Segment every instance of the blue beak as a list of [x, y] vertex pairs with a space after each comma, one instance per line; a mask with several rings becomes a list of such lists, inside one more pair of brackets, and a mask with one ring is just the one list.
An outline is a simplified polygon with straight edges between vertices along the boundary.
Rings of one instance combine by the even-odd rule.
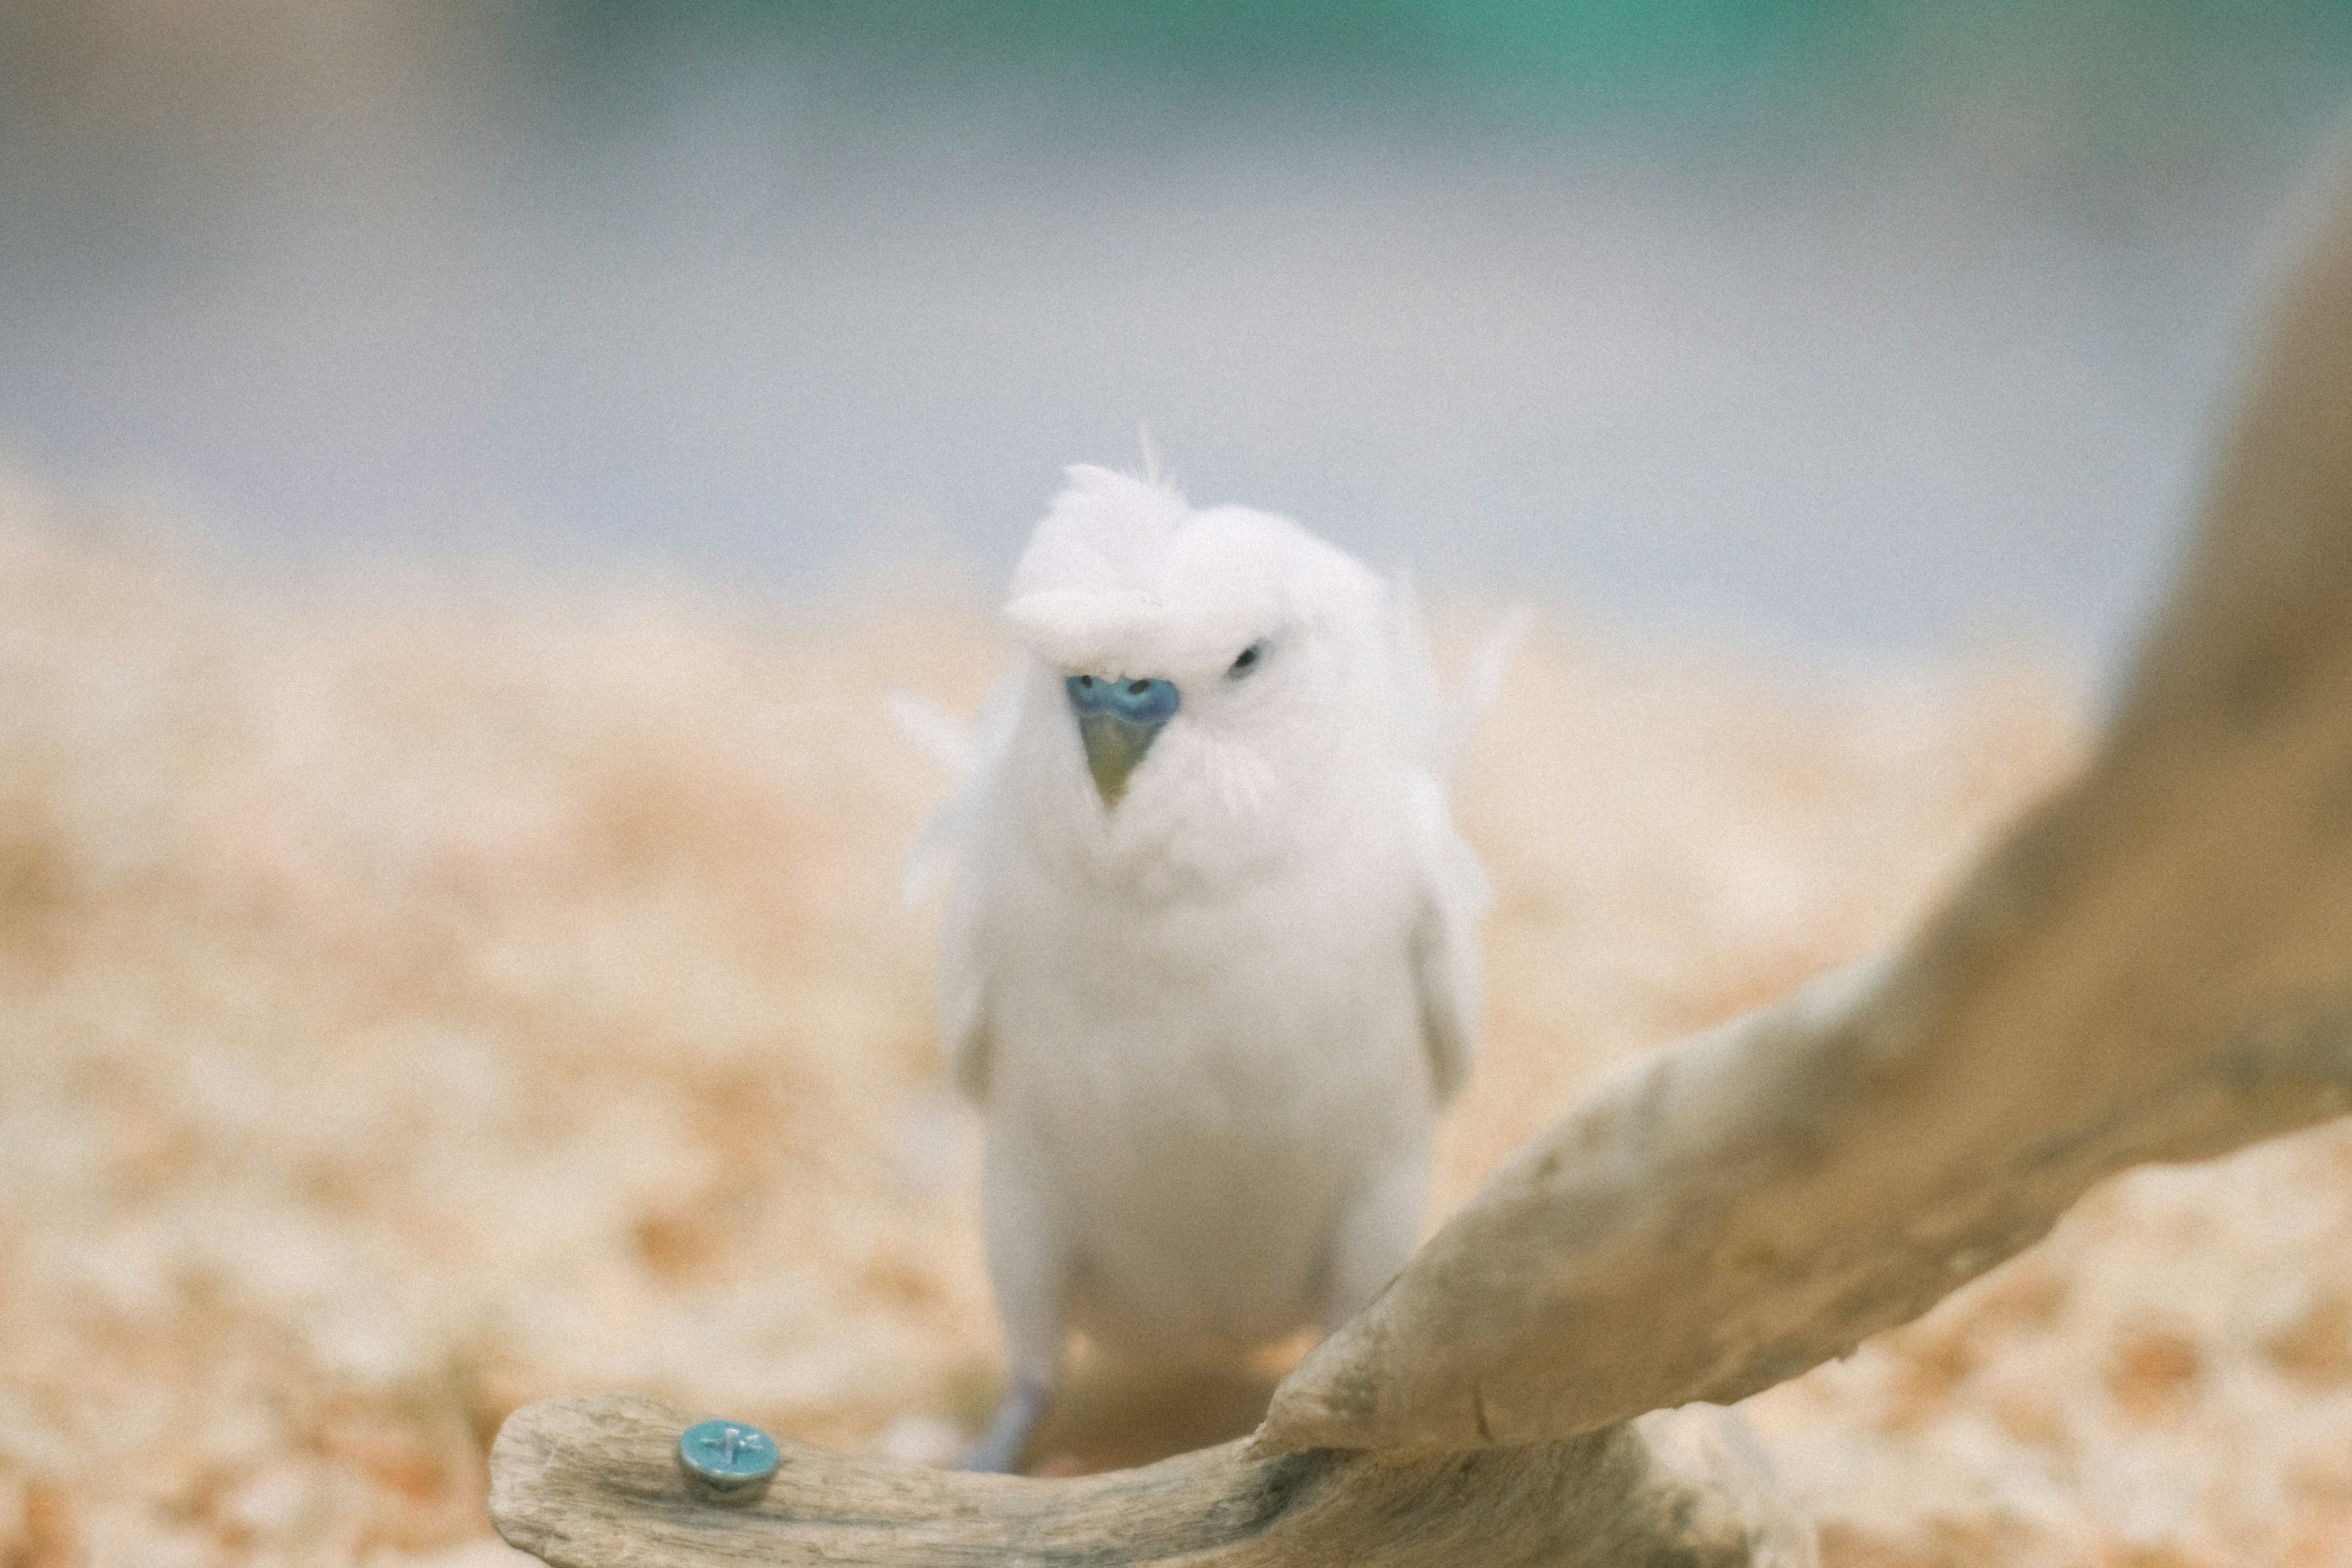
[[1113, 679], [1088, 675], [1066, 677], [1066, 692], [1076, 719], [1090, 773], [1108, 808], [1116, 806], [1123, 795], [1129, 777], [1146, 753], [1154, 737], [1180, 706], [1178, 689], [1165, 679]]

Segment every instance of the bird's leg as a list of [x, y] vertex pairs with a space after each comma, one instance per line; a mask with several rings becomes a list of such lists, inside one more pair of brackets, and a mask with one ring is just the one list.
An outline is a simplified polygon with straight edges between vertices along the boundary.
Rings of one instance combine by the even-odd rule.
[[957, 1467], [971, 1472], [1014, 1473], [1024, 1444], [1050, 1400], [1051, 1387], [1042, 1383], [1016, 1381], [998, 1407], [987, 1428]]
[[1010, 1390], [979, 1440], [959, 1466], [966, 1471], [1014, 1472], [1024, 1444], [1049, 1401], [1060, 1370], [1067, 1332], [1066, 1246], [1036, 1182], [993, 1128], [984, 1163], [984, 1225], [989, 1275], [1006, 1337]]
[[1327, 1334], [1356, 1315], [1401, 1271], [1416, 1248], [1427, 1184], [1428, 1156], [1425, 1147], [1416, 1146], [1393, 1157], [1351, 1196], [1338, 1216], [1329, 1242], [1318, 1304], [1321, 1328]]

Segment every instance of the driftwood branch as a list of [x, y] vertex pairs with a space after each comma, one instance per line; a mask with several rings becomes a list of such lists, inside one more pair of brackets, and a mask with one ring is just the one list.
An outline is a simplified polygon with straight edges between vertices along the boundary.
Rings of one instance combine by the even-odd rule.
[[1239, 1441], [1115, 1474], [1060, 1480], [963, 1474], [841, 1454], [782, 1438], [782, 1462], [765, 1497], [747, 1509], [720, 1506], [695, 1497], [677, 1472], [673, 1447], [691, 1418], [635, 1395], [542, 1401], [514, 1415], [500, 1431], [493, 1455], [492, 1512], [508, 1541], [561, 1568], [722, 1568], [809, 1563], [1057, 1568], [1180, 1563], [1189, 1568], [1731, 1568], [1753, 1563], [1799, 1567], [1813, 1560], [1808, 1530], [1736, 1445], [1681, 1444], [1653, 1423], [1618, 1427], [1557, 1445], [1415, 1457], [1326, 1451], [1252, 1458]]
[[2077, 781], [2031, 813], [1899, 952], [1637, 1064], [1509, 1160], [1371, 1307], [1316, 1350], [1283, 1384], [1256, 1438], [1114, 1475], [1055, 1482], [942, 1474], [792, 1444], [768, 1498], [740, 1511], [693, 1500], [669, 1458], [687, 1417], [630, 1397], [545, 1402], [510, 1418], [493, 1452], [492, 1513], [508, 1539], [562, 1568], [721, 1568], [726, 1563], [1342, 1564], [1805, 1562], [1811, 1541], [1735, 1444], [1697, 1463], [1678, 1456], [1663, 1407], [1739, 1398], [1846, 1351], [2038, 1238], [2088, 1185], [2135, 1162], [2200, 1158], [2352, 1109], [2352, 180], [2346, 158], [2262, 353], [2189, 568], [2148, 644], [2105, 746]]
[[2156, 629], [2106, 742], [2080, 780], [2027, 816], [1903, 952], [1635, 1065], [1513, 1156], [1370, 1308], [1323, 1342], [1276, 1392], [1258, 1447], [1465, 1446], [1559, 1438], [1685, 1400], [1735, 1401], [1848, 1351], [2039, 1238], [2088, 1186], [2133, 1163], [2205, 1157], [2352, 1109], [2352, 158], [2340, 158], [2316, 235], [2284, 294], [2189, 567]]

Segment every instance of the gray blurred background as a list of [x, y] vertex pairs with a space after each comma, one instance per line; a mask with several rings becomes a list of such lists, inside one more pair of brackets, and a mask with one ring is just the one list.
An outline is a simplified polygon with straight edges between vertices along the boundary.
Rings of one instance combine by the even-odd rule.
[[1191, 494], [1286, 510], [1374, 560], [1409, 557], [1437, 583], [1530, 590], [1620, 623], [1714, 633], [1844, 659], [2018, 635], [2111, 662], [2160, 574], [2197, 484], [2264, 221], [2352, 89], [2352, 4], [2323, 0], [1950, 4], [1929, 0], [1372, 0], [1366, 4], [509, 0], [0, 0], [0, 461], [72, 491], [146, 497], [265, 560], [470, 556], [664, 574], [788, 595], [878, 573], [992, 581], [1072, 459], [1131, 464], [1144, 423]]

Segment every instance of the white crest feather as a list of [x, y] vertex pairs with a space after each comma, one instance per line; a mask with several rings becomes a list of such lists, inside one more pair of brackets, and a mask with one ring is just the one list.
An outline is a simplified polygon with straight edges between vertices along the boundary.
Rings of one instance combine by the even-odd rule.
[[1148, 426], [1139, 422], [1138, 434], [1144, 483], [1154, 487], [1171, 489], [1177, 489], [1164, 468], [1160, 451]]

